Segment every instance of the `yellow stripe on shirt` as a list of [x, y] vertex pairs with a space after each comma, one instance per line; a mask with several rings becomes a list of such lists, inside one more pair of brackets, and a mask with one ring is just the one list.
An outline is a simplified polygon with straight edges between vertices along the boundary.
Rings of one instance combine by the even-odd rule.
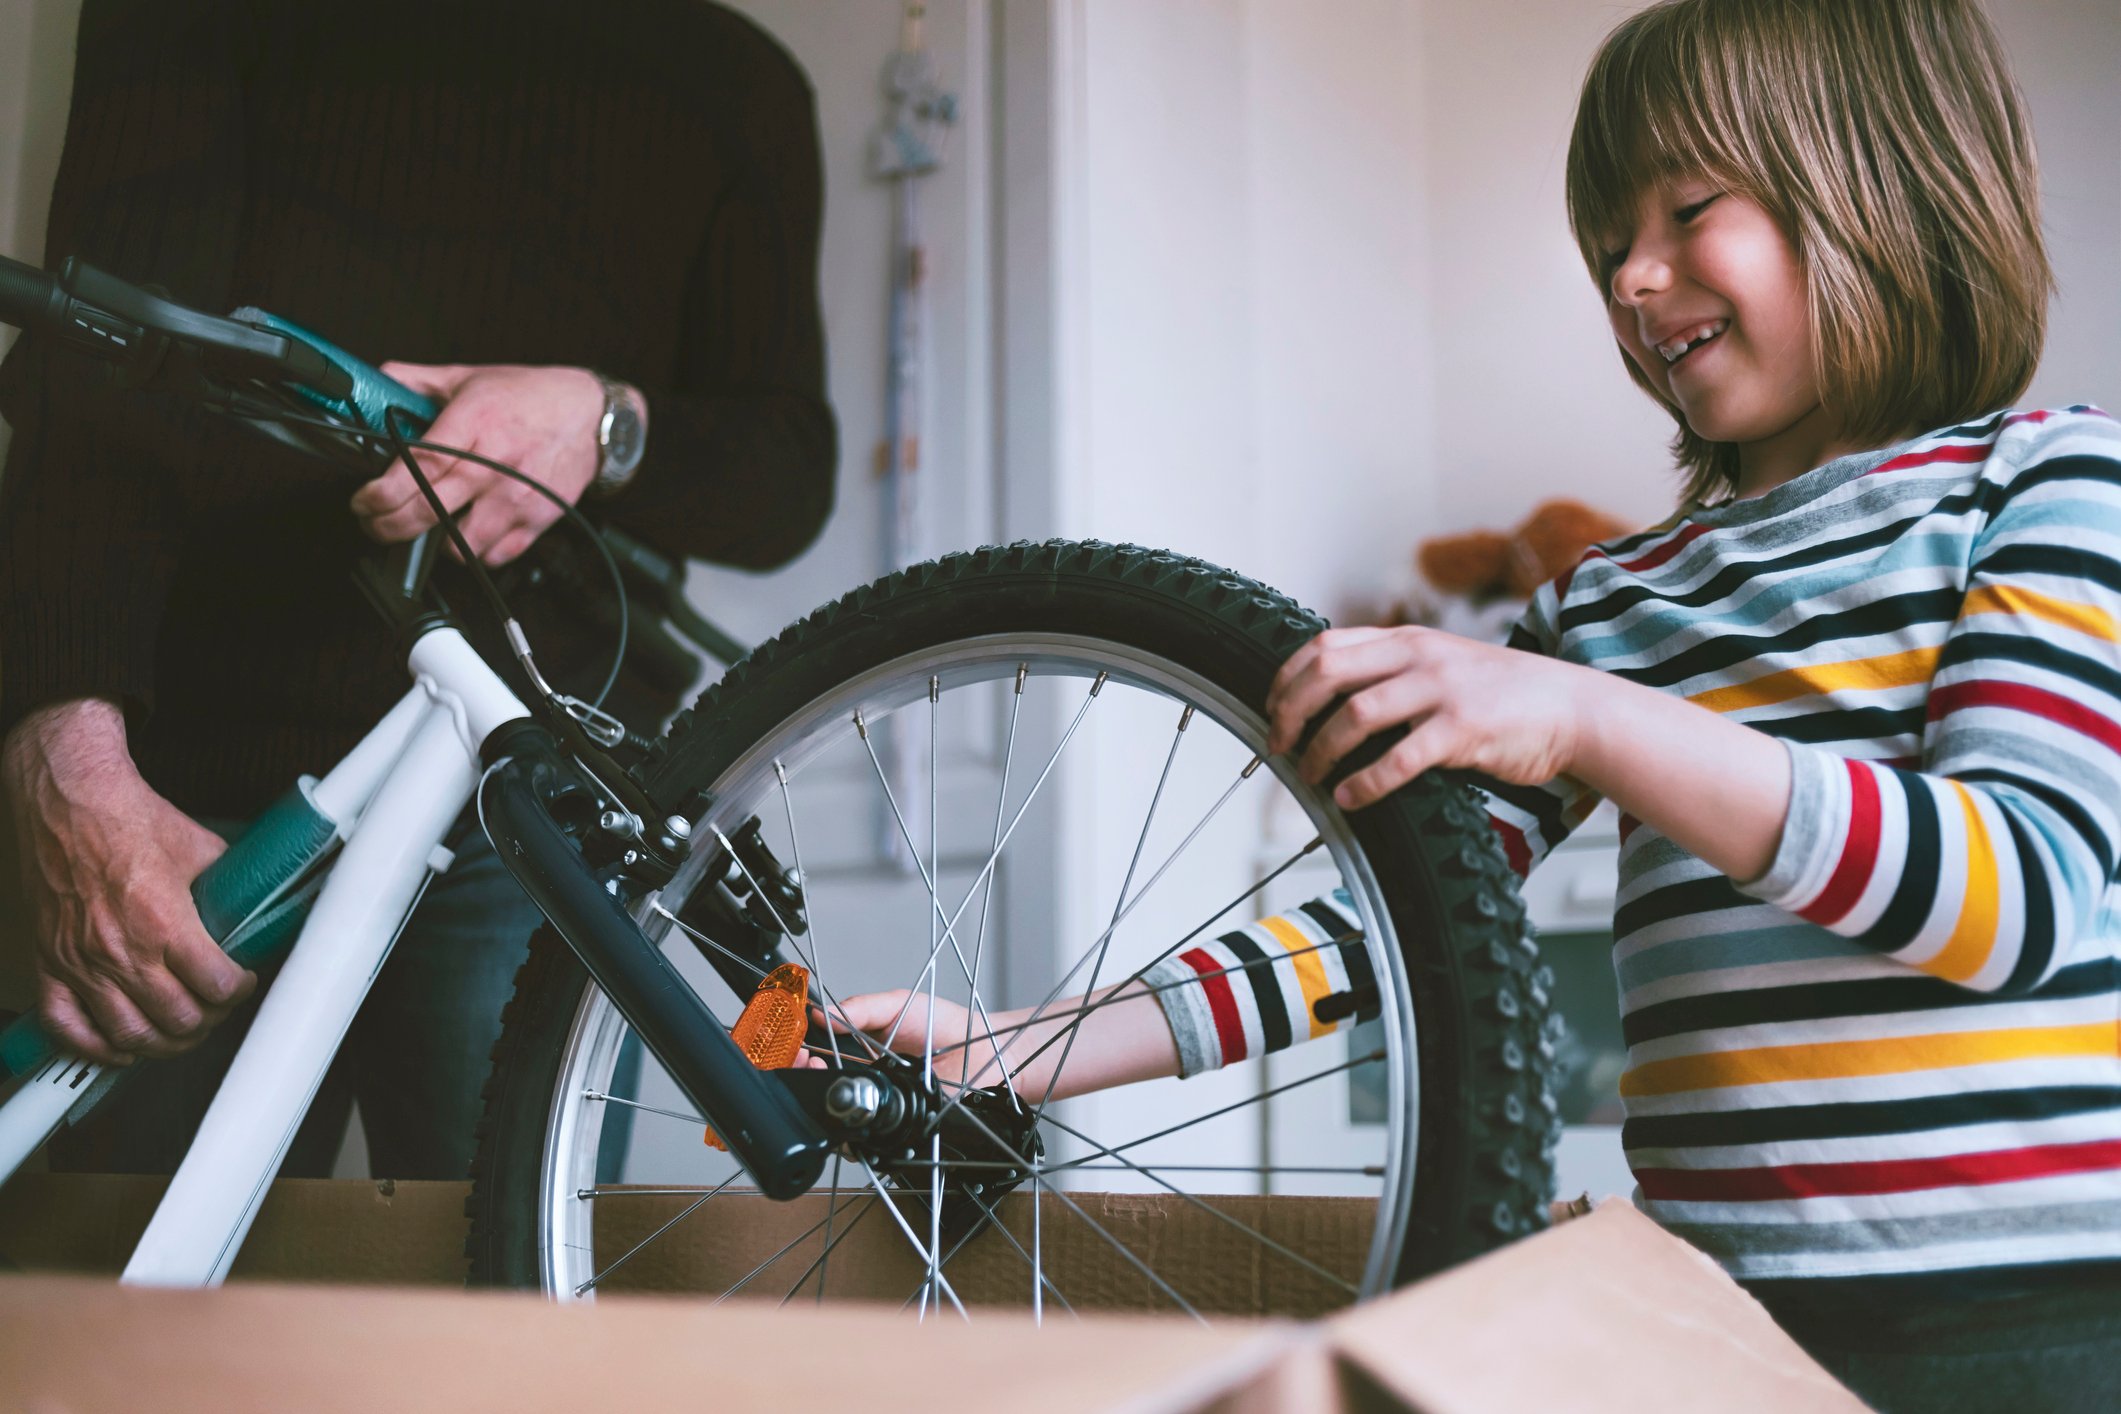
[[2121, 637], [2112, 618], [2096, 607], [2054, 597], [2021, 586], [2006, 584], [1984, 584], [1968, 592], [1963, 599], [1959, 617], [1963, 620], [1978, 615], [1996, 613], [2028, 616], [2109, 642]]
[[1814, 1043], [1706, 1053], [1647, 1062], [1628, 1069], [1618, 1086], [1622, 1095], [1648, 1095], [1779, 1082], [1828, 1079], [1946, 1069], [2027, 1059], [2084, 1056], [2113, 1057], [2121, 1047], [2121, 1029], [2113, 1020], [2088, 1024], [1990, 1031], [1956, 1032], [1858, 1041]]
[[1330, 991], [1330, 983], [1316, 943], [1284, 918], [1275, 916], [1260, 920], [1260, 926], [1265, 927], [1284, 948], [1293, 955], [1290, 960], [1296, 971], [1305, 1002], [1305, 1014], [1310, 1026], [1309, 1037], [1315, 1038], [1333, 1030], [1332, 1024], [1320, 1021], [1316, 1012], [1317, 1002]]
[[1868, 658], [1790, 668], [1742, 683], [1690, 695], [1689, 701], [1720, 713], [1776, 704], [1807, 696], [1850, 690], [1876, 690], [1926, 682], [1933, 676], [1941, 649], [1928, 647]]
[[1964, 983], [1979, 973], [1989, 959], [1995, 940], [1999, 911], [1997, 869], [1992, 841], [1970, 792], [1957, 781], [1950, 781], [1962, 807], [1965, 822], [1966, 878], [1961, 908], [1950, 939], [1935, 957], [1917, 965], [1924, 971], [1956, 983]]

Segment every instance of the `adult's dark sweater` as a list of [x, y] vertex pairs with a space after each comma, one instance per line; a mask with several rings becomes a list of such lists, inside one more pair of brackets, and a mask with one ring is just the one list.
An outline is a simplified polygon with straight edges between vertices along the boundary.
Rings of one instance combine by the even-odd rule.
[[[631, 486], [591, 509], [663, 550], [758, 569], [788, 560], [814, 537], [831, 506], [835, 453], [816, 293], [820, 176], [812, 92], [793, 60], [750, 22], [702, 0], [417, 0], [330, 7], [290, 0], [86, 0], [71, 112], [47, 233], [47, 262], [73, 255], [212, 311], [256, 304], [372, 360], [591, 367], [643, 390], [651, 413], [646, 455]], [[0, 409], [14, 429], [0, 500], [0, 733], [40, 706], [95, 695], [125, 704], [133, 756], [151, 785], [190, 813], [241, 817], [345, 752], [408, 686], [401, 650], [350, 581], [357, 556], [374, 553], [346, 504], [361, 480], [170, 401], [114, 389], [83, 357], [24, 338], [0, 370]], [[519, 569], [515, 590], [547, 675], [584, 692], [599, 680], [610, 646], [551, 580], [531, 588]], [[461, 579], [449, 597], [467, 621], [481, 612]], [[575, 532], [549, 529], [534, 557]]]

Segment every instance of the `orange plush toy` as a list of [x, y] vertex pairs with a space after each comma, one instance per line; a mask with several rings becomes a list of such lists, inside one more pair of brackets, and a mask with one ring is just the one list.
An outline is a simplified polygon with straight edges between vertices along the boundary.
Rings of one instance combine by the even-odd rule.
[[1476, 602], [1497, 598], [1528, 599], [1537, 588], [1572, 567], [1590, 545], [1628, 533], [1628, 525], [1572, 499], [1543, 501], [1512, 533], [1477, 531], [1425, 540], [1417, 546], [1416, 562], [1424, 578], [1439, 593], [1462, 596]]

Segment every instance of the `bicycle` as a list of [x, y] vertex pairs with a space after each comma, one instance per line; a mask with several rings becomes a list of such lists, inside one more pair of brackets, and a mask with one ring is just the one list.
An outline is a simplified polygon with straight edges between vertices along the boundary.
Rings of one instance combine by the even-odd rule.
[[[1034, 1310], [1069, 1302], [1040, 1261], [1047, 1219], [1084, 1222], [1141, 1276], [1141, 1299], [1202, 1314], [1077, 1199], [1133, 1190], [1175, 1200], [1258, 1243], [1295, 1306], [1367, 1297], [1545, 1225], [1557, 1127], [1549, 1081], [1556, 1022], [1513, 881], [1473, 796], [1460, 782], [1425, 778], [1352, 817], [1280, 761], [1263, 760], [1261, 701], [1285, 656], [1325, 624], [1272, 590], [1193, 558], [1138, 547], [1049, 540], [956, 554], [890, 576], [823, 607], [734, 665], [653, 742], [544, 680], [505, 603], [481, 575], [486, 605], [506, 623], [521, 692], [470, 646], [426, 579], [443, 526], [359, 571], [372, 603], [407, 643], [413, 686], [357, 748], [320, 778], [304, 777], [193, 886], [208, 931], [246, 966], [285, 956], [249, 1034], [122, 1280], [145, 1284], [214, 1284], [224, 1275], [375, 970], [434, 871], [442, 835], [467, 802], [547, 923], [532, 941], [496, 1050], [470, 1203], [472, 1279], [591, 1299], [642, 1246], [613, 1259], [626, 1197], [687, 1202], [662, 1231], [746, 1180], [783, 1202], [823, 1191], [816, 1255], [784, 1296], [825, 1295], [833, 1249], [879, 1207], [915, 1255], [922, 1275], [914, 1300], [964, 1309], [949, 1264], [978, 1237], [1015, 1249]], [[984, 1016], [999, 969], [988, 923], [1009, 849], [1071, 745], [1108, 721], [1158, 717], [1162, 756], [1140, 825], [1115, 834], [1125, 878], [1038, 1010], [1168, 956], [1288, 880], [1342, 887], [1359, 929], [1268, 959], [1237, 981], [1279, 986], [1308, 950], [1358, 948], [1371, 974], [1364, 993], [1321, 998], [1313, 1033], [1356, 1035], [1286, 1052], [1302, 1073], [1132, 1086], [1157, 1123], [1115, 1145], [1093, 1138], [1077, 1104], [1017, 1095], [993, 1035], [994, 1080], [930, 1042], [918, 1065], [861, 1032], [811, 1020], [806, 1040], [823, 1067], [761, 1070], [744, 1058], [724, 1020], [782, 962], [801, 962], [825, 1012], [897, 952], [911, 992], [963, 995]], [[0, 319], [89, 348], [136, 381], [175, 390], [323, 458], [412, 464], [436, 408], [327, 341], [256, 309], [207, 315], [70, 260], [55, 275], [0, 260]], [[852, 946], [855, 907], [823, 908], [802, 845], [844, 824], [844, 810], [806, 817], [798, 798], [835, 758], [872, 780], [917, 872], [927, 907]], [[0, 1033], [0, 1063], [24, 1080], [0, 1110], [0, 1181], [62, 1123], [80, 1119], [124, 1076], [51, 1053], [32, 1016]], [[1352, 1200], [1369, 1228], [1336, 1270], [1209, 1202], [1200, 1193], [1304, 1192]], [[1340, 1152], [1280, 1163], [1270, 1141], [1275, 1124], [1346, 1104], [1358, 1072], [1380, 1082], [1369, 1158]], [[615, 1109], [713, 1131], [729, 1151], [689, 1142], [693, 1172], [610, 1183]], [[1235, 798], [1269, 797], [1300, 827], [1287, 857], [1242, 873], [1231, 897], [1233, 862], [1203, 840]], [[873, 727], [904, 712], [930, 742], [926, 838], [920, 838], [885, 772]], [[943, 720], [955, 735], [986, 732], [1000, 757], [1000, 792], [945, 811], [939, 782]], [[654, 1104], [612, 1080], [636, 1035], [690, 1111]], [[1191, 794], [1178, 845], [1147, 849], [1165, 802]]]

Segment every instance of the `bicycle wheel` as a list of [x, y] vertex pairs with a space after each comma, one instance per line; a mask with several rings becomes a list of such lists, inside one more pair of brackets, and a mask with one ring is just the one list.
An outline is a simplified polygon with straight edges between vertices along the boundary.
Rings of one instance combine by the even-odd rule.
[[[933, 987], [968, 1006], [1031, 1005], [1120, 980], [1178, 945], [1342, 887], [1377, 987], [1372, 1019], [1203, 1076], [1157, 1080], [1017, 1112], [1037, 1117], [986, 1153], [846, 1157], [799, 1215], [768, 1212], [654, 1068], [626, 1094], [624, 1022], [550, 930], [533, 943], [497, 1044], [470, 1203], [473, 1279], [575, 1298], [634, 1282], [819, 1298], [854, 1281], [829, 1255], [879, 1205], [909, 1253], [907, 1299], [1219, 1310], [1327, 1310], [1464, 1259], [1545, 1224], [1557, 1123], [1549, 1081], [1558, 1026], [1511, 876], [1472, 791], [1428, 777], [1351, 816], [1279, 760], [1261, 762], [1264, 696], [1278, 665], [1325, 624], [1259, 584], [1173, 552], [1050, 541], [956, 555], [891, 576], [811, 615], [737, 665], [677, 722], [642, 772], [659, 799], [712, 797], [693, 839], [712, 843], [754, 823], [771, 858], [798, 870], [810, 928], [779, 953], [811, 963], [827, 1003], [860, 991]], [[727, 1022], [744, 1000], [728, 973], [730, 909], [705, 931], [679, 922], [719, 889], [700, 875], [728, 852], [698, 844], [685, 870], [637, 914]], [[1029, 851], [1073, 847], [1097, 894], [1047, 910], [1076, 924], [1060, 945], [1000, 925], [1012, 887], [1040, 887]], [[1251, 1248], [1256, 1279], [1235, 1295], [1190, 1266], [1208, 1229]], [[832, 866], [829, 856], [872, 850], [877, 828], [898, 842], [915, 907], [892, 905], [876, 871]], [[1048, 1259], [1104, 1263], [1104, 1277], [1057, 1274]]]

